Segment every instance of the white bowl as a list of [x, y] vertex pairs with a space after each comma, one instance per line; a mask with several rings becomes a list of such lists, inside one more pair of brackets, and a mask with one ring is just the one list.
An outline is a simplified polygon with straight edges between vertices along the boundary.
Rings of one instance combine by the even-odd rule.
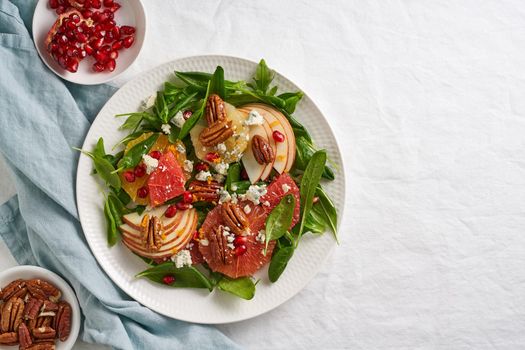
[[115, 13], [115, 19], [118, 25], [130, 25], [136, 28], [134, 43], [130, 48], [119, 50], [119, 56], [116, 60], [116, 69], [112, 72], [94, 72], [91, 65], [95, 62], [93, 58], [88, 56], [80, 62], [77, 73], [72, 73], [60, 67], [47, 51], [45, 45], [45, 39], [57, 16], [54, 10], [49, 7], [48, 0], [39, 0], [36, 6], [33, 18], [32, 28], [35, 45], [40, 56], [43, 61], [54, 73], [67, 80], [77, 84], [92, 85], [104, 83], [114, 79], [128, 69], [137, 58], [142, 48], [146, 32], [146, 18], [144, 9], [140, 0], [117, 0], [117, 2], [123, 6]]
[[[68, 338], [65, 342], [56, 341], [56, 350], [68, 350], [72, 348], [77, 339], [80, 327], [80, 310], [77, 298], [74, 292], [67, 282], [55, 273], [37, 266], [24, 265], [10, 268], [4, 271], [0, 272], [0, 287], [4, 287], [15, 279], [30, 279], [37, 278], [48, 281], [61, 290], [62, 294], [62, 299], [66, 301], [71, 305], [72, 311], [72, 319], [70, 336]], [[16, 347], [10, 346], [4, 346], [0, 345], [0, 349], [12, 350]]]

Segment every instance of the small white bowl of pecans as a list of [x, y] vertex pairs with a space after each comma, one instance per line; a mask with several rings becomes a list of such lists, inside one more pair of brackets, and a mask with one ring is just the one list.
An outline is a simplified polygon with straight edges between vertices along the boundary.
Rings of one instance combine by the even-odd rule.
[[11, 349], [16, 346], [23, 350], [50, 350], [54, 349], [61, 350], [71, 349], [75, 343], [80, 327], [80, 311], [78, 302], [74, 292], [67, 282], [55, 273], [37, 266], [17, 266], [0, 272], [0, 349]]

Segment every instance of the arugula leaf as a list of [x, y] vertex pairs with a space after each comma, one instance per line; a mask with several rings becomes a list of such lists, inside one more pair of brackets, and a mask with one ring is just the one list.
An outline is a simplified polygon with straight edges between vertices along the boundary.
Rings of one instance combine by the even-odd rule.
[[198, 94], [199, 93], [195, 92], [186, 97], [175, 105], [169, 112], [168, 121], [172, 118], [180, 111], [184, 108], [188, 106], [195, 98]]
[[337, 232], [337, 212], [334, 204], [322, 187], [318, 184], [315, 194], [319, 199], [318, 203], [313, 205], [312, 212], [315, 212], [327, 225], [330, 229], [333, 234], [335, 239], [339, 243]]
[[278, 205], [271, 211], [266, 220], [265, 226], [266, 230], [266, 238], [264, 254], [266, 254], [267, 247], [270, 241], [278, 239], [284, 235], [289, 229], [292, 223], [295, 206], [295, 198], [292, 194], [288, 194], [282, 198]]
[[226, 92], [224, 82], [224, 71], [222, 67], [218, 65], [215, 71], [211, 80], [211, 84], [210, 91], [211, 93], [215, 93], [221, 97], [223, 100], [226, 96]]
[[169, 112], [168, 107], [165, 100], [163, 92], [159, 91], [158, 93], [157, 91], [157, 95], [154, 108], [158, 118], [164, 123], [168, 123], [168, 114]]
[[284, 100], [285, 104], [284, 109], [290, 114], [292, 114], [295, 110], [297, 103], [302, 99], [303, 95], [303, 93], [299, 91], [300, 92], [288, 93], [284, 93], [278, 96], [280, 99]]
[[[121, 181], [119, 176], [115, 173], [116, 171], [112, 164], [104, 157], [97, 156], [93, 153], [76, 148], [72, 148], [83, 153], [91, 158], [97, 175], [108, 185], [111, 186], [117, 190], [120, 190], [121, 186]], [[100, 150], [96, 151], [100, 153]]]
[[271, 282], [276, 282], [285, 269], [294, 252], [294, 246], [285, 246], [283, 247], [277, 247], [275, 252], [273, 254], [269, 267], [268, 272], [268, 276]]
[[119, 128], [121, 130], [127, 129], [131, 129], [136, 130], [139, 126], [143, 119], [143, 113], [132, 113], [126, 120]]
[[[296, 135], [296, 159], [294, 165], [296, 169], [305, 171], [307, 165], [311, 159], [316, 150], [312, 143], [308, 141], [306, 137]], [[322, 176], [327, 179], [332, 180], [335, 178], [334, 172], [329, 166], [325, 165]]]
[[119, 236], [117, 226], [115, 219], [111, 210], [109, 198], [106, 198], [104, 205], [104, 214], [106, 219], [107, 231], [107, 236], [108, 244], [109, 246], [113, 246], [115, 245], [117, 241]]
[[255, 75], [253, 79], [256, 85], [256, 89], [265, 94], [268, 90], [269, 86], [273, 80], [275, 73], [268, 68], [264, 59], [261, 59], [256, 69]]
[[255, 293], [255, 285], [251, 278], [245, 277], [235, 279], [231, 279], [225, 276], [218, 281], [217, 286], [220, 290], [233, 294], [243, 299], [250, 300], [254, 297]]
[[104, 145], [104, 141], [102, 137], [100, 137], [93, 151], [94, 156], [102, 158], [106, 156], [105, 148]]
[[195, 268], [191, 266], [185, 266], [181, 268], [177, 268], [173, 262], [170, 261], [154, 266], [136, 275], [137, 279], [144, 277], [149, 279], [154, 282], [163, 284], [163, 278], [167, 275], [172, 275], [175, 277], [175, 281], [169, 285], [170, 287], [181, 288], [206, 288], [211, 292], [213, 289], [213, 285], [207, 277]]
[[[298, 232], [299, 238], [303, 232], [303, 231], [306, 220], [313, 203], [313, 198], [322, 175], [323, 170], [326, 162], [326, 150], [321, 150], [314, 153], [307, 166], [301, 180], [300, 189], [301, 203], [303, 204], [301, 207], [301, 218]], [[296, 244], [297, 246], [298, 241], [297, 239]]]

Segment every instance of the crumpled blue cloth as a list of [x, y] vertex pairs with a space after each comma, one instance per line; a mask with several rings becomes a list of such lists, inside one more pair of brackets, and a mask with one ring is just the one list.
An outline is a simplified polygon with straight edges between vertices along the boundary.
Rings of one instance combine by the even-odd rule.
[[81, 146], [95, 114], [116, 89], [107, 85], [89, 87], [66, 83], [52, 73], [40, 60], [29, 33], [36, 0], [0, 0], [0, 149], [13, 171], [18, 195], [0, 207], [0, 235], [20, 264], [36, 264], [56, 272], [68, 280], [76, 292], [83, 312], [81, 339], [87, 342], [104, 344], [120, 349], [229, 349], [237, 346], [214, 327], [186, 323], [161, 316], [132, 300], [112, 283], [97, 263], [86, 242], [79, 223], [75, 199], [75, 186], [76, 170], [79, 154], [71, 148]]

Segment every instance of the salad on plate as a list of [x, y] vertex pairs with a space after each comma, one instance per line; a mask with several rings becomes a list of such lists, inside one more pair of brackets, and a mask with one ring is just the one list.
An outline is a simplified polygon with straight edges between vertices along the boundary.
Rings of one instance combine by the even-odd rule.
[[115, 115], [124, 120], [120, 128], [129, 133], [108, 152], [101, 137], [92, 151], [80, 150], [93, 160], [93, 172], [104, 184], [104, 214], [106, 219], [108, 245], [113, 246], [120, 241], [150, 266], [136, 276], [176, 288], [203, 288], [228, 292], [244, 299], [253, 299], [258, 281], [254, 275], [268, 264], [268, 280], [273, 283], [278, 280], [298, 247], [302, 236], [307, 233], [318, 234], [331, 231], [337, 241], [337, 214], [334, 204], [322, 187], [322, 182], [333, 180], [335, 175], [325, 151], [316, 147], [308, 131], [294, 116], [295, 108], [303, 96], [302, 92], [284, 92], [272, 84], [274, 73], [261, 59], [251, 82], [225, 80], [223, 67], [218, 66], [213, 74], [202, 72], [175, 72], [173, 78], [165, 82], [163, 89], [144, 101], [140, 111]]

